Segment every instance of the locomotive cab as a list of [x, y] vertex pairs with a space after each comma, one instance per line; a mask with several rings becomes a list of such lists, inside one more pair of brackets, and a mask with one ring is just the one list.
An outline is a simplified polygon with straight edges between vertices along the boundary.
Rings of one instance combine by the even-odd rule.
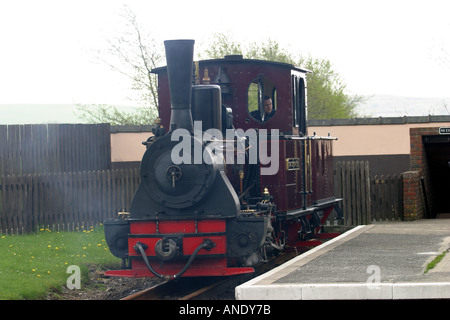
[[153, 70], [158, 76], [159, 109], [162, 128], [167, 128], [167, 133], [152, 138], [142, 159], [140, 172], [141, 181], [133, 199], [128, 217], [105, 223], [106, 240], [113, 254], [123, 259], [126, 270], [107, 271], [107, 275], [136, 277], [149, 276], [171, 279], [183, 276], [206, 276], [229, 275], [253, 272], [252, 266], [268, 259], [268, 256], [293, 248], [312, 245], [311, 238], [323, 238], [322, 225], [339, 201], [333, 196], [332, 142], [335, 138], [307, 136], [306, 70], [283, 63], [245, 59], [240, 56], [229, 56], [224, 59], [205, 60], [193, 63], [193, 41], [188, 40], [165, 41], [167, 66]]

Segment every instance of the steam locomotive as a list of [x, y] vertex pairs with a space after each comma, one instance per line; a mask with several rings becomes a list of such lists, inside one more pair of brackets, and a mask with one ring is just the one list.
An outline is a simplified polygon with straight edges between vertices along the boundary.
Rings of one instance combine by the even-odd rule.
[[334, 236], [323, 232], [323, 224], [334, 209], [340, 200], [333, 193], [332, 143], [335, 137], [307, 136], [306, 70], [283, 63], [245, 59], [241, 56], [227, 56], [223, 59], [193, 61], [194, 40], [172, 40], [165, 42], [167, 66], [151, 70], [158, 76], [159, 110], [160, 124], [154, 129], [154, 136], [145, 142], [147, 148], [141, 162], [140, 173], [141, 180], [131, 204], [129, 213], [113, 221], [105, 222], [105, 238], [112, 254], [122, 259], [122, 270], [108, 270], [106, 275], [129, 277], [157, 277], [165, 279], [193, 276], [225, 276], [254, 272], [254, 266], [286, 250], [317, 244], [314, 240]]

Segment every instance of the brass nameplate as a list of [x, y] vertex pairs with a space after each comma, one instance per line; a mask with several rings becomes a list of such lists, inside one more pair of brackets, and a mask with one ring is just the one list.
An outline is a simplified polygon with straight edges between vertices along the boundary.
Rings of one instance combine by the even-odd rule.
[[286, 169], [287, 171], [300, 170], [300, 159], [298, 158], [287, 158], [286, 161]]

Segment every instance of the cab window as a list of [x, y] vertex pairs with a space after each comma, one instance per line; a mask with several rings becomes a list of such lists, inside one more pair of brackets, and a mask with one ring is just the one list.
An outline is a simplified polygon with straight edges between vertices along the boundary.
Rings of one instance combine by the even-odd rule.
[[301, 133], [306, 134], [306, 116], [307, 118], [306, 109], [306, 91], [305, 82], [302, 77], [297, 77], [296, 75], [292, 75], [291, 83], [293, 117], [293, 126], [300, 129], [299, 130]]
[[250, 117], [259, 122], [264, 123], [271, 119], [275, 115], [276, 109], [276, 89], [272, 81], [266, 77], [260, 75], [249, 84], [247, 98], [248, 96], [248, 110]]

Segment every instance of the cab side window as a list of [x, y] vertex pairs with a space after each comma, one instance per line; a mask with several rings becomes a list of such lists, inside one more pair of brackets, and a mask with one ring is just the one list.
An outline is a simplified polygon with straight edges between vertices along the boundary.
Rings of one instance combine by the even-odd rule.
[[247, 93], [248, 103], [248, 111], [250, 116], [255, 120], [261, 123], [264, 123], [268, 121], [275, 115], [276, 111], [276, 89], [272, 81], [260, 74], [257, 78], [250, 82]]
[[292, 99], [293, 115], [293, 126], [300, 129], [299, 130], [301, 133], [306, 134], [306, 120], [307, 116], [306, 109], [306, 91], [305, 80], [301, 77], [297, 77], [296, 75], [292, 75], [291, 84]]

